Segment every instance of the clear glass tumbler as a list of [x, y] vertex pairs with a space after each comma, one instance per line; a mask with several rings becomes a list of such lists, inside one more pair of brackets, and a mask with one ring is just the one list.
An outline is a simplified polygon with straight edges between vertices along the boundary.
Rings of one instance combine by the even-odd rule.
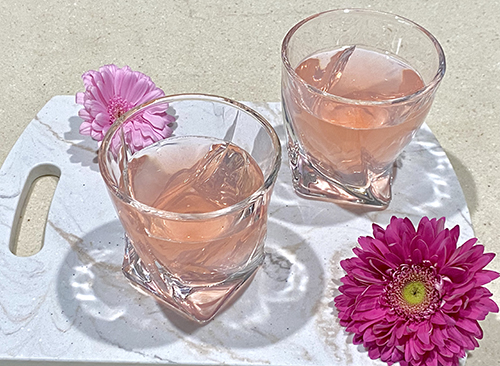
[[[99, 151], [99, 167], [126, 234], [126, 247], [122, 271], [131, 282], [188, 317], [202, 323], [212, 319], [225, 303], [251, 278], [264, 260], [264, 243], [267, 227], [267, 209], [280, 164], [281, 154], [279, 139], [270, 124], [256, 112], [242, 104], [222, 97], [198, 94], [183, 94], [163, 97], [130, 111], [111, 127], [104, 139]], [[157, 113], [161, 109], [176, 118], [173, 136], [136, 151], [131, 143], [134, 131], [134, 123], [147, 113]]]
[[286, 35], [282, 44], [282, 99], [284, 120], [288, 138], [287, 146], [295, 191], [301, 196], [337, 202], [386, 207], [392, 198], [391, 190], [394, 162], [422, 124], [431, 106], [436, 91], [445, 73], [445, 57], [440, 44], [427, 30], [409, 20], [392, 14], [360, 9], [344, 9], [324, 12], [307, 18], [295, 25]]

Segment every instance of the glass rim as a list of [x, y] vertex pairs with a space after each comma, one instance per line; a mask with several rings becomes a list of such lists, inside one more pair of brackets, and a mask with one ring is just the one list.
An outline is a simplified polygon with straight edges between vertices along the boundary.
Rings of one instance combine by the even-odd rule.
[[[144, 103], [128, 111], [121, 116], [114, 122], [106, 133], [98, 150], [98, 163], [101, 175], [106, 185], [115, 196], [121, 201], [132, 206], [137, 209], [162, 218], [186, 221], [208, 219], [219, 217], [243, 209], [256, 201], [260, 196], [264, 195], [267, 191], [276, 181], [281, 163], [281, 144], [278, 136], [276, 132], [269, 122], [260, 114], [253, 109], [244, 104], [228, 98], [212, 94], [198, 93], [182, 93], [178, 94], [166, 95]], [[264, 182], [255, 192], [244, 199], [230, 206], [213, 211], [202, 213], [181, 213], [158, 209], [143, 203], [137, 200], [122, 190], [114, 183], [106, 162], [107, 156], [112, 138], [119, 128], [125, 124], [127, 120], [133, 118], [139, 113], [153, 105], [163, 104], [178, 101], [186, 101], [193, 100], [210, 101], [231, 106], [249, 115], [262, 125], [270, 137], [273, 145], [275, 153], [271, 165], [271, 170], [267, 175], [264, 175]]]
[[[427, 30], [415, 22], [401, 16], [392, 13], [370, 9], [356, 8], [345, 8], [343, 9], [333, 9], [314, 14], [303, 19], [290, 28], [282, 41], [281, 52], [281, 60], [286, 70], [293, 79], [297, 80], [311, 92], [346, 104], [367, 105], [388, 105], [402, 103], [406, 102], [418, 96], [428, 93], [436, 88], [444, 77], [446, 66], [445, 56], [442, 47], [436, 38]], [[375, 15], [389, 16], [414, 28], [428, 37], [433, 44], [438, 55], [439, 65], [433, 78], [421, 88], [415, 92], [400, 97], [376, 101], [371, 101], [346, 98], [325, 92], [309, 84], [299, 76], [291, 65], [288, 55], [288, 44], [296, 32], [305, 24], [321, 16], [331, 13], [352, 13], [365, 13]]]

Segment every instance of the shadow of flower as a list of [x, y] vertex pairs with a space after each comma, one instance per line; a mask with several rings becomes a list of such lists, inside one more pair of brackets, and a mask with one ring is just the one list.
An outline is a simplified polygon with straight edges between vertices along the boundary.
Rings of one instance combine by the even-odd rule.
[[70, 155], [70, 161], [73, 163], [80, 164], [84, 167], [88, 167], [94, 171], [99, 171], [97, 163], [97, 158], [98, 142], [94, 141], [88, 136], [84, 136], [80, 134], [79, 129], [82, 119], [77, 116], [73, 116], [68, 119], [71, 130], [64, 134], [64, 139], [71, 145], [67, 151]]

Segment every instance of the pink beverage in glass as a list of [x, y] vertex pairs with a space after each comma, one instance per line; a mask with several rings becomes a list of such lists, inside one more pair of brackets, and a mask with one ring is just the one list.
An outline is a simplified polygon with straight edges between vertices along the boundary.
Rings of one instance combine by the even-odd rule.
[[[161, 143], [150, 146], [133, 155], [128, 165], [129, 187], [132, 197], [138, 201], [160, 210], [184, 214], [193, 214], [214, 212], [231, 206], [249, 197], [264, 184], [263, 175], [258, 165], [246, 151], [231, 143], [213, 139], [193, 136], [167, 139]], [[191, 285], [202, 286], [223, 281], [228, 274], [232, 274], [247, 266], [248, 262], [256, 259], [251, 255], [256, 251], [260, 251], [260, 247], [255, 247], [256, 241], [262, 245], [266, 230], [267, 207], [258, 201], [252, 212], [242, 218], [238, 215], [228, 215], [185, 223], [173, 220], [159, 220], [141, 212], [136, 215], [132, 207], [125, 210], [123, 224], [126, 231], [133, 242], [147, 242], [149, 251], [163, 267], [168, 268], [172, 276]], [[204, 290], [203, 296], [210, 297], [211, 288]]]
[[[391, 186], [394, 161], [413, 137], [429, 112], [437, 85], [444, 74], [444, 58], [437, 43], [426, 31], [411, 22], [390, 14], [359, 10], [343, 10], [323, 13], [306, 19], [293, 28], [285, 38], [282, 51], [284, 66], [282, 84], [282, 99], [288, 138], [288, 149], [295, 191], [302, 196], [340, 202], [386, 207], [391, 199]], [[436, 56], [430, 59], [428, 69], [418, 60], [425, 60], [432, 51]], [[426, 53], [413, 53], [424, 49]], [[419, 66], [422, 70], [417, 70], [412, 64]], [[418, 43], [411, 50], [412, 42]], [[332, 32], [331, 39], [325, 37]], [[312, 30], [317, 32], [316, 39]]]
[[[277, 135], [265, 119], [244, 105], [220, 97], [196, 94], [162, 97], [131, 112], [120, 122], [121, 126], [113, 126], [103, 141], [99, 157], [101, 171], [126, 234], [126, 245], [123, 272], [132, 283], [191, 319], [202, 323], [212, 319], [229, 300], [252, 278], [264, 259], [264, 242], [267, 230], [267, 210], [280, 162], [280, 147]], [[167, 103], [170, 112], [177, 116], [175, 135], [132, 153], [120, 128], [139, 114]]]
[[[414, 109], [406, 105], [402, 107], [389, 105], [362, 105], [341, 103], [323, 96], [310, 93], [303, 96], [301, 104], [307, 108], [292, 107], [291, 118], [294, 129], [316, 167], [327, 174], [355, 186], [367, 186], [371, 177], [382, 175], [379, 179], [388, 180], [389, 176], [384, 174], [391, 166], [395, 158], [408, 143], [422, 123], [430, 107], [431, 101]], [[338, 50], [315, 55], [303, 61], [296, 69], [297, 75], [310, 85], [331, 94], [346, 98], [367, 101], [382, 101], [396, 98], [414, 93], [424, 86], [423, 81], [415, 70], [401, 61], [389, 56], [356, 47], [337, 82], [327, 86], [331, 78], [332, 70], [343, 50]], [[388, 187], [389, 182], [379, 182]], [[405, 124], [397, 119], [405, 118]]]

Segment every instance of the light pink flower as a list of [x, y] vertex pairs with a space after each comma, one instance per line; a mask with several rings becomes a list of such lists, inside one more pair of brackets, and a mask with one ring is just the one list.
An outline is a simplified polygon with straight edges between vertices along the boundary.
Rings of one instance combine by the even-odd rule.
[[483, 269], [494, 257], [494, 253], [483, 253], [484, 247], [476, 244], [477, 238], [470, 239], [457, 249], [459, 226], [449, 230], [444, 228], [445, 219], [422, 219], [416, 231], [410, 220], [393, 217], [385, 230], [377, 225], [373, 225], [373, 237], [360, 237], [358, 241], [361, 247], [352, 249], [357, 256], [340, 262], [347, 275], [342, 279], [343, 285], [339, 287], [340, 294], [335, 299], [341, 325], [354, 334], [353, 343], [363, 345], [372, 359], [379, 358], [390, 365], [398, 361], [402, 365], [458, 365], [459, 358], [465, 357], [465, 351], [474, 349], [483, 335], [477, 320], [484, 320], [488, 312], [498, 312], [499, 308], [491, 298], [492, 293], [482, 286], [497, 278], [499, 273]]
[[[83, 120], [79, 132], [84, 135], [90, 135], [93, 139], [101, 141], [112, 124], [126, 112], [135, 107], [156, 98], [164, 96], [164, 92], [155, 86], [151, 79], [142, 73], [132, 70], [127, 66], [120, 69], [115, 65], [104, 65], [98, 71], [90, 70], [82, 75], [85, 88], [85, 92], [76, 93], [76, 103], [85, 106], [79, 111], [79, 115]], [[151, 108], [146, 112], [136, 117], [124, 126], [124, 130], [127, 142], [131, 145], [133, 153], [155, 142], [168, 137], [173, 133], [168, 125], [174, 121], [174, 117], [167, 114], [168, 103], [164, 103], [160, 107]]]

